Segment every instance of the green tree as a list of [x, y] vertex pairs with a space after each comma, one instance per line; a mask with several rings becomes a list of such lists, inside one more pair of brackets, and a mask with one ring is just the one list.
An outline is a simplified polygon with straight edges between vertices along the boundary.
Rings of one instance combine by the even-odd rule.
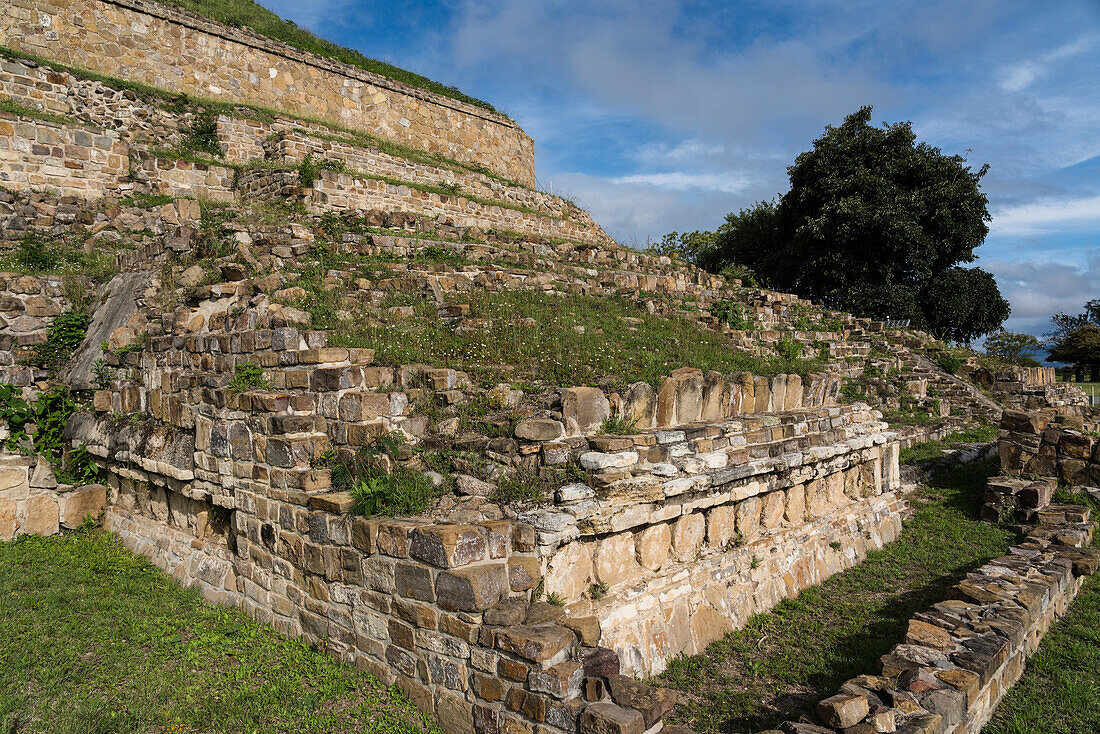
[[921, 312], [920, 322], [934, 335], [960, 343], [967, 343], [980, 336], [998, 329], [1011, 313], [1010, 306], [1000, 293], [993, 275], [980, 268], [951, 267], [925, 284], [917, 299], [917, 305]]
[[[730, 216], [717, 232], [712, 246], [701, 250], [696, 262], [716, 272], [731, 262], [749, 267], [772, 287], [792, 291], [827, 306], [874, 318], [909, 318], [941, 337], [965, 341], [999, 327], [1009, 313], [991, 275], [979, 269], [957, 267], [975, 260], [974, 251], [988, 234], [988, 199], [979, 187], [988, 166], [973, 171], [964, 158], [917, 141], [909, 122], [871, 126], [871, 106], [849, 115], [839, 127], [828, 126], [824, 134], [788, 168], [790, 187], [775, 206], [765, 202]], [[960, 297], [953, 289], [961, 285], [980, 289], [973, 298]]]
[[1059, 312], [1052, 317], [1052, 330], [1046, 334], [1055, 345], [1073, 332], [1088, 324], [1100, 325], [1100, 299], [1095, 299], [1087, 302], [1082, 313], [1075, 315], [1069, 315], [1063, 312]]
[[1065, 362], [1081, 368], [1090, 369], [1094, 379], [1100, 379], [1100, 326], [1089, 323], [1067, 334], [1060, 340], [1053, 343], [1048, 350], [1048, 356], [1051, 361], [1058, 362]]
[[1026, 366], [1039, 366], [1039, 362], [1031, 355], [1043, 346], [1042, 342], [1034, 336], [1027, 334], [1010, 332], [1001, 330], [986, 337], [984, 344], [985, 354], [1008, 363]]

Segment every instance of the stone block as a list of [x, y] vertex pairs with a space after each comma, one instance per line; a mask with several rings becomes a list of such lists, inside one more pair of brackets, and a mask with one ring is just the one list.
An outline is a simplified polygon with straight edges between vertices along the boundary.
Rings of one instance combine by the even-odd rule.
[[515, 432], [516, 437], [527, 440], [541, 442], [557, 440], [565, 436], [565, 427], [560, 421], [548, 419], [528, 419], [520, 422], [516, 425]]
[[588, 387], [574, 387], [561, 390], [561, 401], [563, 421], [568, 436], [590, 435], [598, 431], [604, 420], [610, 416], [610, 403], [601, 389]]
[[643, 734], [646, 728], [642, 714], [637, 711], [623, 708], [615, 704], [601, 701], [589, 704], [582, 713], [580, 719], [580, 734]]
[[531, 672], [528, 682], [529, 688], [533, 691], [547, 694], [559, 700], [570, 700], [579, 696], [581, 692], [581, 685], [583, 678], [583, 665], [577, 661], [566, 661], [553, 666], [545, 670], [536, 670]]
[[481, 528], [470, 525], [448, 525], [425, 526], [412, 531], [409, 549], [409, 555], [439, 568], [454, 568], [485, 560], [487, 553], [487, 545], [485, 535]]
[[40, 494], [31, 497], [26, 500], [24, 505], [26, 514], [26, 518], [21, 529], [21, 533], [45, 536], [53, 535], [59, 532], [59, 510], [57, 501], [52, 494]]
[[507, 591], [509, 582], [505, 565], [501, 563], [493, 563], [477, 566], [472, 566], [440, 572], [436, 578], [435, 589], [437, 601], [440, 607], [449, 611], [465, 611], [474, 612], [486, 610], [498, 603]]
[[645, 529], [635, 536], [635, 550], [637, 562], [642, 566], [652, 571], [657, 571], [663, 566], [668, 557], [671, 547], [672, 534], [668, 524], [662, 523]]
[[738, 538], [737, 519], [737, 505], [722, 505], [712, 509], [706, 513], [706, 536], [709, 547], [723, 549], [727, 547]]
[[697, 557], [706, 533], [706, 520], [702, 513], [690, 513], [682, 516], [672, 524], [672, 553], [674, 558], [680, 562], [690, 561]]
[[870, 711], [868, 700], [864, 696], [848, 694], [838, 694], [822, 700], [817, 704], [816, 709], [817, 716], [827, 725], [834, 728], [841, 729], [853, 726], [863, 720]]
[[58, 495], [59, 522], [64, 528], [73, 529], [79, 527], [87, 516], [98, 519], [107, 502], [107, 489], [104, 485], [94, 484], [84, 486]]
[[495, 631], [495, 647], [500, 650], [511, 653], [546, 668], [564, 660], [570, 649], [576, 642], [576, 637], [569, 629], [556, 625], [542, 625], [538, 626], [520, 626], [501, 628]]
[[634, 537], [631, 532], [623, 532], [597, 541], [594, 566], [596, 578], [610, 586], [626, 585], [638, 580], [643, 572], [636, 560]]
[[642, 714], [646, 730], [655, 726], [672, 708], [675, 702], [675, 697], [671, 690], [663, 688], [655, 688], [629, 677], [618, 675], [608, 676], [609, 688], [613, 699], [618, 705], [635, 710]]

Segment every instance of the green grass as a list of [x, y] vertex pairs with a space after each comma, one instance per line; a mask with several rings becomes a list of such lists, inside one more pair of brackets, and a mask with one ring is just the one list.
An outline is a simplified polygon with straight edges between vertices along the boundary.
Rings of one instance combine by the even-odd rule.
[[495, 108], [489, 103], [465, 94], [453, 86], [447, 86], [416, 73], [398, 67], [386, 62], [370, 58], [355, 50], [342, 47], [321, 38], [289, 21], [282, 18], [251, 0], [160, 0], [166, 4], [177, 6], [206, 16], [235, 27], [248, 27], [260, 34], [307, 52], [335, 60], [423, 89], [495, 112]]
[[900, 453], [900, 463], [905, 464], [916, 464], [921, 462], [943, 457], [945, 451], [956, 449], [967, 443], [983, 443], [995, 441], [998, 435], [998, 427], [991, 424], [985, 424], [951, 433], [939, 440], [926, 442], [907, 449], [902, 449]]
[[[305, 288], [307, 296], [292, 304], [311, 313], [313, 327], [330, 331], [330, 345], [376, 349], [375, 360], [378, 364], [395, 365], [420, 363], [466, 370], [476, 379], [511, 377], [543, 380], [562, 385], [590, 384], [602, 377], [617, 375], [627, 382], [646, 381], [657, 386], [671, 371], [684, 366], [727, 372], [746, 370], [758, 375], [792, 372], [806, 373], [821, 367], [817, 361], [771, 359], [763, 360], [733, 348], [728, 338], [686, 318], [648, 314], [635, 303], [620, 297], [556, 296], [537, 291], [513, 291], [495, 292], [479, 288], [455, 294], [455, 301], [470, 305], [470, 319], [484, 319], [484, 328], [458, 333], [455, 324], [441, 316], [432, 297], [403, 288], [394, 291], [381, 302], [382, 313], [372, 313], [344, 287], [326, 288], [325, 277], [334, 268], [350, 270], [373, 281], [387, 277], [388, 264], [385, 260], [314, 250], [321, 258], [303, 267], [295, 285]], [[412, 306], [413, 317], [390, 314], [385, 308]], [[627, 317], [641, 318], [639, 325], [626, 322]]]
[[910, 496], [916, 515], [907, 522], [899, 539], [882, 550], [874, 551], [859, 565], [780, 603], [773, 611], [752, 617], [746, 627], [711, 644], [702, 656], [675, 658], [658, 682], [686, 693], [687, 702], [678, 705], [674, 716], [700, 732], [756, 732], [810, 711], [820, 698], [833, 694], [845, 680], [861, 673], [875, 673], [875, 660], [903, 639], [909, 617], [946, 597], [948, 588], [970, 570], [1005, 552], [1017, 536], [1009, 530], [977, 520], [986, 478], [997, 470], [991, 461], [967, 466], [943, 475]]
[[182, 589], [144, 559], [127, 552], [115, 535], [95, 531], [48, 538], [28, 537], [0, 544], [0, 728], [4, 732], [160, 733], [237, 732], [252, 734], [299, 732], [409, 734], [438, 730], [416, 712], [398, 692], [384, 688], [373, 678], [254, 622], [239, 611], [205, 604], [196, 591]]

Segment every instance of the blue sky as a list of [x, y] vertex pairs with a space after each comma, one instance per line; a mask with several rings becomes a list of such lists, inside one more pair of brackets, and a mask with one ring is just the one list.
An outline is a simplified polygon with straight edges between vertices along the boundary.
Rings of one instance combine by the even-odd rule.
[[576, 199], [620, 242], [639, 246], [672, 230], [714, 229], [727, 213], [786, 191], [786, 166], [824, 130], [864, 104], [873, 104], [875, 122], [912, 120], [918, 138], [991, 168], [983, 183], [994, 219], [977, 263], [993, 272], [1014, 309], [1007, 328], [1041, 335], [1054, 311], [1080, 312], [1086, 299], [1100, 298], [1100, 0], [1031, 2], [938, 0], [771, 2], [506, 0], [446, 0], [442, 2], [339, 0], [261, 0], [261, 4], [329, 39], [421, 73], [489, 101], [516, 119], [536, 142], [536, 172], [543, 187]]

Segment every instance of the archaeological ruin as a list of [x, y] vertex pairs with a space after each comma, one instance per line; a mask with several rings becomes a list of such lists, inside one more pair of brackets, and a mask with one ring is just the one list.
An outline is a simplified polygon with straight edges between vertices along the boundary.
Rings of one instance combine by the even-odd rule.
[[[535, 188], [533, 141], [509, 118], [149, 0], [9, 0], [0, 27], [0, 98], [14, 104], [0, 113], [0, 225], [4, 249], [26, 259], [30, 240], [60, 242], [77, 253], [69, 270], [0, 272], [0, 381], [30, 402], [64, 384], [78, 404], [64, 425], [64, 447], [93, 461], [104, 481], [70, 484], [31, 449], [34, 433], [0, 458], [0, 539], [72, 529], [91, 516], [178, 581], [399, 688], [448, 733], [629, 734], [687, 731], [664, 723], [675, 694], [648, 682], [678, 656], [699, 654], [724, 634], [895, 541], [910, 510], [899, 451], [981, 422], [1001, 426], [997, 450], [1004, 475], [991, 480], [983, 514], [1028, 524], [1026, 540], [972, 574], [943, 602], [911, 619], [908, 636], [873, 669], [817, 704], [817, 722], [788, 722], [795, 732], [978, 732], [1024, 667], [1024, 659], [1099, 564], [1088, 509], [1051, 501], [1057, 484], [1100, 486], [1099, 414], [1050, 368], [994, 368], [970, 359], [952, 374], [936, 360], [947, 347], [921, 332], [833, 312], [793, 295], [753, 288], [671, 258], [622, 247], [574, 203]], [[85, 333], [62, 365], [41, 361], [61, 319], [86, 312]], [[431, 499], [413, 514], [388, 511], [384, 488], [398, 484]]]

